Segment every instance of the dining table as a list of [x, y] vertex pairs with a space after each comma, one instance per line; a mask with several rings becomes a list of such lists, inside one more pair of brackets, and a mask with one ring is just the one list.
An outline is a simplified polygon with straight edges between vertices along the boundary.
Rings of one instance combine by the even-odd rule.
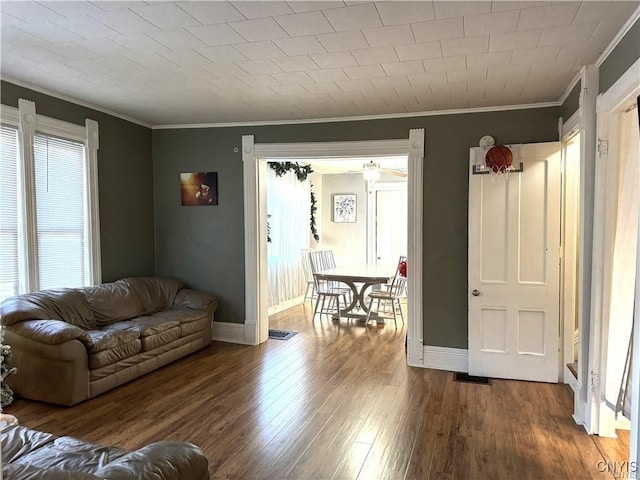
[[[387, 284], [391, 282], [396, 272], [397, 264], [352, 264], [325, 270], [315, 274], [318, 279], [341, 283], [346, 285], [352, 290], [351, 301], [345, 308], [340, 310], [340, 316], [365, 319], [369, 310], [365, 300], [367, 290], [377, 285]], [[379, 321], [383, 321], [383, 317], [372, 314], [371, 319]]]

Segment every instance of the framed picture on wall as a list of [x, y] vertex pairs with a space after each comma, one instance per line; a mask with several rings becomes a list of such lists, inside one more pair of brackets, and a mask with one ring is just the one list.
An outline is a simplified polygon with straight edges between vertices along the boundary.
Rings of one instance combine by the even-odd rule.
[[348, 193], [344, 194], [333, 194], [333, 222], [338, 223], [356, 223], [356, 216], [357, 198], [356, 194]]
[[218, 205], [218, 195], [217, 172], [194, 172], [190, 173], [180, 173], [181, 191], [181, 206], [205, 206]]

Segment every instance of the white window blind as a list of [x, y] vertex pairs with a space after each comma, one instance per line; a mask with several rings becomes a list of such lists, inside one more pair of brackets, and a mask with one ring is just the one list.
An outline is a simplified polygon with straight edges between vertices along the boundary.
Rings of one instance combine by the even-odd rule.
[[18, 131], [14, 127], [2, 125], [0, 129], [0, 300], [9, 296], [19, 293], [18, 240]]
[[86, 285], [85, 270], [85, 262], [86, 234], [87, 230], [85, 157], [84, 144], [36, 133], [34, 143], [35, 188], [36, 195], [38, 268], [39, 288], [44, 289], [59, 287], [80, 287]]

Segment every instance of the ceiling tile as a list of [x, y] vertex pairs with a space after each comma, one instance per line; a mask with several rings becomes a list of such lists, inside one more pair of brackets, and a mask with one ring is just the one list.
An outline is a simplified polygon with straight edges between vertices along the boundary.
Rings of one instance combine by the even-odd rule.
[[462, 56], [423, 60], [423, 63], [426, 73], [446, 72], [456, 70], [462, 70], [466, 69], [466, 58], [463, 54]]
[[408, 78], [411, 85], [414, 86], [428, 85], [434, 83], [447, 83], [447, 73], [443, 71], [438, 73], [431, 73], [415, 75], [409, 75]]
[[63, 62], [69, 59], [65, 57], [39, 46], [35, 46], [33, 47], [14, 47], [10, 50], [15, 54], [20, 55], [32, 61], [37, 62], [42, 64], [59, 62]]
[[136, 63], [123, 55], [115, 55], [117, 56], [103, 57], [99, 57], [94, 60], [107, 68], [118, 71], [134, 71], [139, 70], [143, 67], [141, 65]]
[[395, 49], [390, 46], [388, 47], [382, 47], [354, 50], [351, 52], [353, 56], [360, 65], [379, 64], [385, 62], [394, 62], [398, 61]]
[[241, 61], [247, 59], [240, 53], [231, 47], [232, 46], [214, 46], [194, 49], [199, 53], [215, 63], [223, 63], [228, 62]]
[[249, 59], [262, 59], [280, 57], [286, 56], [271, 40], [262, 42], [246, 43], [236, 45], [233, 47]]
[[[227, 62], [220, 61], [220, 62], [207, 65], [201, 65], [205, 70], [217, 77], [224, 77], [241, 76], [246, 75], [247, 72], [243, 70], [235, 64]], [[208, 47], [212, 49], [217, 48], [226, 48], [224, 47]], [[220, 56], [219, 54], [217, 55], [211, 55], [214, 56]], [[239, 54], [232, 49], [236, 54]]]
[[49, 9], [53, 10], [61, 15], [66, 17], [84, 15], [96, 13], [101, 13], [103, 10], [88, 1], [81, 2], [75, 1], [48, 1], [46, 2], [39, 2]]
[[305, 85], [304, 84], [304, 88], [308, 91], [313, 94], [320, 93], [341, 92], [341, 90], [335, 83], [330, 81], [331, 82], [325, 82], [313, 83]]
[[237, 65], [248, 73], [252, 75], [256, 75], [273, 73], [277, 73], [281, 71], [280, 68], [268, 59], [261, 59], [259, 60], [254, 60], [242, 61], [236, 62]]
[[[132, 11], [130, 10], [114, 10], [116, 11], [106, 12], [100, 14], [92, 15], [93, 18], [103, 24], [122, 34], [130, 34], [143, 33], [157, 31], [158, 27], [147, 21]], [[58, 21], [58, 23], [64, 26], [62, 22]], [[78, 17], [78, 19], [82, 19], [84, 17]]]
[[238, 22], [234, 22], [229, 24], [234, 30], [244, 37], [247, 41], [252, 42], [276, 39], [288, 38], [287, 33], [271, 18], [262, 18], [260, 19], [250, 20]]
[[382, 26], [382, 22], [374, 4], [361, 4], [363, 5], [352, 6], [326, 10], [323, 13], [336, 31], [345, 31], [369, 28]]
[[371, 90], [375, 88], [369, 79], [356, 79], [354, 80], [350, 80], [340, 81], [336, 82], [341, 89], [346, 92], [360, 92], [368, 90]]
[[225, 1], [182, 1], [175, 4], [204, 25], [208, 25], [222, 23], [245, 20], [245, 17], [232, 5]]
[[568, 2], [549, 6], [526, 9], [521, 11], [518, 26], [519, 31], [552, 27], [571, 24], [581, 3], [577, 2]]
[[507, 11], [498, 13], [488, 13], [476, 15], [469, 15], [464, 17], [464, 33], [466, 37], [480, 36], [486, 34], [508, 32], [512, 32], [516, 30], [520, 11]]
[[64, 43], [59, 43], [42, 46], [46, 49], [71, 60], [80, 60], [93, 58], [99, 56], [96, 53], [71, 42]]
[[190, 27], [187, 30], [193, 35], [205, 43], [210, 46], [226, 45], [245, 42], [245, 38], [244, 38], [226, 24], [217, 24], [213, 25]]
[[[69, 17], [53, 21], [58, 25], [74, 33], [86, 38], [110, 36], [117, 33], [117, 31], [112, 29], [100, 22], [88, 16], [82, 16], [78, 17]], [[156, 27], [150, 26], [154, 29]]]
[[326, 9], [343, 7], [344, 3], [341, 1], [324, 1], [302, 0], [300, 1], [288, 1], [287, 4], [294, 12], [299, 13], [322, 10]]
[[615, 9], [611, 1], [582, 1], [580, 7], [573, 20], [573, 24], [582, 23], [598, 22], [606, 19], [619, 23], [624, 22], [634, 11], [638, 6], [638, 1], [616, 2]]
[[305, 71], [314, 70], [319, 68], [317, 64], [307, 55], [300, 55], [298, 56], [283, 57], [277, 58], [273, 58], [272, 61], [278, 65], [283, 71], [288, 72]]
[[316, 54], [311, 56], [315, 63], [319, 65], [322, 68], [336, 68], [354, 65], [358, 64], [350, 52], [333, 52], [335, 53]]
[[274, 17], [275, 19], [280, 25], [289, 35], [294, 37], [328, 33], [333, 31], [333, 29], [321, 12], [312, 12], [308, 13], [304, 13]]
[[535, 7], [551, 5], [553, 3], [550, 1], [526, 1], [518, 0], [514, 1], [503, 0], [492, 2], [492, 11], [495, 12], [511, 10], [519, 10], [527, 8], [531, 8]]
[[400, 75], [398, 76], [372, 78], [371, 81], [377, 89], [384, 89], [400, 87], [408, 87], [410, 84], [407, 75]]
[[560, 49], [558, 46], [551, 46], [547, 47], [543, 47], [527, 49], [519, 49], [513, 51], [512, 60], [512, 64], [530, 64], [538, 62], [544, 62], [553, 61], [556, 57]]
[[53, 20], [65, 18], [64, 16], [44, 6], [32, 1], [2, 1], [0, 4], [0, 11], [8, 13], [12, 16], [26, 21], [39, 20]]
[[[354, 89], [351, 91], [330, 92], [329, 95], [337, 102], [342, 103], [347, 102], [351, 102], [356, 99], [360, 99], [364, 98], [359, 90]], [[369, 84], [369, 89], [375, 88], [370, 82]], [[351, 82], [360, 82], [358, 81], [348, 81]]]
[[315, 36], [328, 52], [344, 51], [370, 47], [360, 30], [355, 31], [342, 32], [319, 35]]
[[567, 43], [582, 42], [586, 43], [594, 32], [599, 23], [584, 23], [582, 24], [570, 25], [559, 27], [544, 28], [539, 44], [539, 47], [555, 45], [562, 45]]
[[147, 6], [134, 8], [133, 11], [154, 25], [161, 29], [173, 29], [185, 27], [201, 25], [197, 20], [173, 3], [154, 2]]
[[74, 41], [75, 44], [92, 51], [98, 55], [103, 56], [117, 55], [131, 51], [127, 48], [114, 42], [110, 39], [97, 37], [98, 38], [83, 39]]
[[307, 72], [310, 77], [317, 82], [331, 82], [343, 80], [348, 80], [347, 76], [342, 69], [338, 68], [331, 69], [323, 69], [312, 71]]
[[435, 16], [433, 8], [433, 3], [429, 1], [396, 1], [386, 2], [376, 2], [376, 7], [384, 25], [393, 25], [408, 24], [418, 22], [434, 20]]
[[415, 74], [419, 74], [424, 73], [424, 67], [422, 61], [416, 60], [412, 61], [389, 63], [383, 63], [382, 66], [384, 70], [388, 76], [395, 76]]
[[533, 48], [537, 46], [543, 30], [528, 30], [528, 31], [505, 33], [495, 33], [490, 35], [489, 48], [489, 52], [497, 52], [518, 49]]
[[435, 1], [434, 4], [435, 15], [436, 19], [444, 19], [482, 13], [487, 13], [491, 11], [491, 1]]
[[49, 42], [55, 43], [56, 42], [69, 42], [83, 39], [83, 37], [47, 20], [25, 23], [17, 28], [37, 36]]
[[456, 18], [452, 19], [427, 22], [417, 23], [411, 25], [416, 42], [430, 42], [464, 37], [463, 20], [462, 18]]
[[487, 67], [483, 68], [473, 68], [465, 70], [461, 70], [453, 71], [447, 73], [447, 79], [449, 83], [460, 82], [469, 82], [482, 81], [486, 80], [487, 76]]
[[442, 57], [441, 45], [440, 42], [423, 42], [407, 45], [399, 45], [395, 47], [398, 56], [401, 61], [434, 58]]
[[76, 60], [64, 63], [68, 66], [73, 69], [83, 73], [92, 75], [107, 74], [113, 71], [109, 68], [92, 60]]
[[300, 85], [305, 84], [314, 83], [313, 79], [303, 72], [290, 72], [286, 73], [274, 73], [272, 76], [282, 84], [285, 85]]
[[177, 51], [187, 49], [207, 46], [207, 44], [183, 28], [179, 28], [174, 30], [165, 30], [157, 32], [148, 33], [147, 35], [164, 46], [172, 50]]
[[162, 56], [157, 53], [131, 53], [129, 54], [125, 54], [126, 57], [140, 65], [144, 66], [144, 67], [153, 69], [156, 68], [167, 68], [177, 66], [174, 63]]
[[144, 34], [120, 35], [115, 34], [111, 38], [112, 41], [126, 48], [130, 51], [141, 53], [142, 52], [165, 52], [169, 50], [166, 47], [148, 36]]
[[238, 1], [234, 2], [231, 2], [234, 7], [244, 15], [247, 19], [253, 19], [267, 17], [271, 17], [279, 15], [289, 14], [294, 13], [284, 1]]
[[344, 67], [343, 69], [350, 79], [356, 80], [357, 79], [369, 79], [377, 77], [381, 77], [386, 76], [385, 72], [380, 65], [366, 65], [364, 66], [352, 66]]
[[324, 49], [314, 36], [309, 36], [307, 37], [284, 38], [286, 39], [275, 40], [276, 45], [289, 56], [304, 55], [324, 52]]
[[7, 26], [9, 27], [4, 27], [0, 30], [1, 38], [1, 42], [5, 47], [10, 44], [18, 46], [39, 46], [48, 43], [46, 40], [26, 32], [14, 26]]
[[467, 55], [467, 68], [470, 69], [494, 66], [509, 65], [511, 61], [512, 53], [511, 51], [502, 51], [498, 52]]
[[363, 33], [367, 41], [371, 47], [401, 45], [403, 44], [414, 43], [414, 38], [411, 29], [409, 25], [401, 25], [397, 26], [381, 27], [363, 30]]
[[441, 42], [443, 55], [446, 57], [464, 54], [482, 53], [488, 51], [489, 35], [484, 36], [463, 38], [459, 39], [445, 40]]
[[285, 96], [289, 96], [302, 94], [309, 93], [300, 85], [286, 85], [282, 86], [275, 86], [271, 87], [274, 91], [281, 95]]
[[5, 12], [0, 12], [0, 26], [3, 28], [11, 26], [17, 26], [27, 24], [27, 22], [11, 15]]
[[249, 75], [238, 77], [239, 79], [250, 87], [256, 88], [260, 87], [281, 86], [281, 83], [276, 80], [273, 76], [266, 74], [261, 75]]

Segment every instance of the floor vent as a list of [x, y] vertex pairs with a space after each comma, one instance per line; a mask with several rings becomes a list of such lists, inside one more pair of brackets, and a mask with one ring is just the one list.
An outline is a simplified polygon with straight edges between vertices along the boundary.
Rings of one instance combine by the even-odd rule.
[[293, 331], [279, 330], [269, 329], [269, 335], [268, 335], [270, 339], [284, 340], [288, 340], [298, 333], [298, 332]]
[[454, 381], [459, 382], [479, 384], [486, 385], [490, 385], [491, 381], [488, 377], [474, 376], [469, 375], [465, 373], [461, 373], [457, 372], [459, 373], [454, 373]]

